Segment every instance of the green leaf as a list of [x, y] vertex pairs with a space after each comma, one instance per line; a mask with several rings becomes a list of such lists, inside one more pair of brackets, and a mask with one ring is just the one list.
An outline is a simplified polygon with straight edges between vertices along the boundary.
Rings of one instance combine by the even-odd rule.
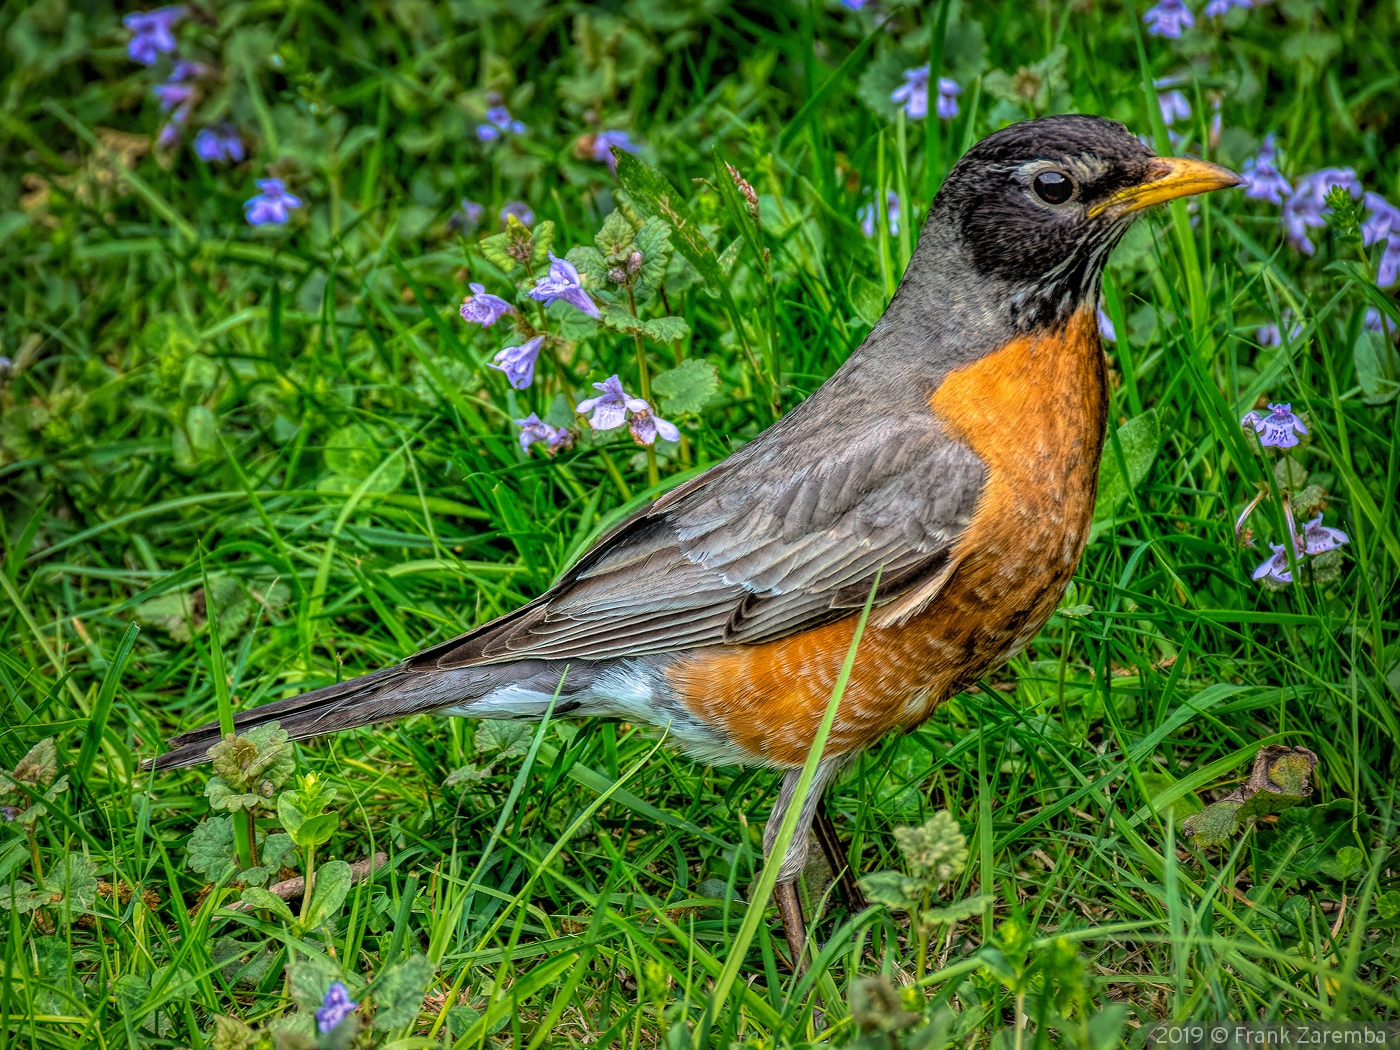
[[643, 322], [624, 309], [605, 304], [601, 309], [601, 321], [603, 325], [611, 329], [632, 335], [645, 335], [646, 331]]
[[96, 865], [84, 854], [71, 852], [66, 854], [62, 862], [46, 874], [43, 884], [51, 895], [62, 898], [60, 910], [65, 916], [90, 910], [97, 900]]
[[259, 1040], [256, 1032], [242, 1021], [225, 1015], [217, 1014], [214, 1018], [214, 1030], [209, 1040], [210, 1050], [255, 1050]]
[[860, 273], [852, 273], [848, 283], [848, 298], [858, 318], [867, 325], [874, 326], [883, 314], [886, 304], [884, 293], [878, 284]]
[[16, 911], [21, 914], [26, 914], [52, 902], [52, 895], [46, 891], [35, 887], [25, 880], [15, 880], [13, 885], [7, 883], [0, 886], [0, 909]]
[[1383, 922], [1390, 923], [1400, 919], [1400, 890], [1391, 889], [1377, 896], [1376, 903], [1376, 914]]
[[559, 334], [565, 339], [577, 342], [592, 337], [597, 332], [598, 322], [572, 304], [557, 298], [546, 306], [545, 312], [548, 317], [557, 321], [559, 325]]
[[533, 228], [531, 241], [532, 245], [531, 266], [537, 270], [544, 266], [547, 262], [549, 254], [555, 239], [555, 223], [551, 220], [545, 220], [540, 222]]
[[1121, 1044], [1122, 1036], [1129, 1015], [1127, 1006], [1120, 1003], [1114, 1003], [1103, 1008], [1089, 1017], [1086, 1026], [1088, 1037], [1088, 1043], [1085, 1050], [1111, 1050]]
[[685, 339], [690, 333], [689, 325], [683, 318], [674, 316], [665, 316], [645, 321], [642, 326], [646, 335], [652, 339], [662, 343], [669, 344]]
[[964, 870], [968, 855], [966, 840], [950, 812], [945, 809], [937, 812], [924, 824], [917, 828], [897, 827], [893, 833], [910, 873], [914, 878], [932, 887], [936, 887], [951, 880]]
[[232, 818], [225, 816], [207, 818], [195, 828], [187, 845], [187, 864], [191, 870], [212, 882], [218, 880], [230, 866], [236, 866], [237, 860], [235, 850]]
[[635, 295], [639, 303], [650, 301], [657, 287], [665, 280], [672, 253], [670, 243], [671, 227], [663, 219], [648, 217], [637, 234], [635, 243], [642, 256], [642, 265], [636, 276]]
[[[1204, 808], [1203, 804], [1194, 792], [1188, 792], [1169, 806], [1153, 807], [1159, 815], [1163, 815], [1169, 807], [1178, 825]], [[1176, 785], [1178, 781], [1168, 773], [1150, 771], [1142, 773], [1142, 779], [1149, 801], [1153, 801], [1160, 795]]]
[[327, 441], [324, 453], [326, 465], [335, 475], [321, 491], [354, 491], [378, 469], [387, 456], [394, 457], [378, 474], [368, 490], [373, 493], [388, 493], [396, 491], [404, 479], [406, 469], [403, 459], [385, 448], [371, 429], [361, 423], [354, 423], [334, 431]]
[[306, 925], [309, 929], [319, 926], [338, 913], [348, 893], [352, 878], [350, 864], [340, 860], [333, 860], [320, 865], [315, 873], [313, 894]]
[[523, 755], [527, 752], [531, 739], [531, 728], [521, 723], [509, 720], [496, 720], [486, 719], [479, 724], [475, 734], [474, 745], [478, 753], [494, 755], [495, 760], [502, 760], [517, 756]]
[[1394, 399], [1400, 391], [1400, 352], [1385, 338], [1384, 333], [1364, 330], [1359, 333], [1353, 348], [1353, 361], [1364, 402], [1373, 405], [1384, 404]]
[[231, 813], [253, 809], [267, 801], [264, 797], [256, 793], [241, 793], [234, 791], [222, 777], [212, 777], [206, 786], [205, 793], [211, 809], [226, 811]]
[[483, 780], [491, 775], [489, 768], [481, 768], [473, 764], [469, 763], [452, 770], [443, 782], [443, 787], [453, 787]]
[[1319, 870], [1331, 877], [1340, 881], [1349, 879], [1361, 870], [1366, 858], [1362, 850], [1354, 846], [1344, 846], [1337, 850], [1334, 856], [1322, 862], [1319, 866]]
[[888, 871], [868, 875], [859, 880], [860, 888], [869, 900], [895, 910], [908, 911], [916, 906], [925, 888], [924, 882], [898, 872]]
[[660, 398], [659, 409], [664, 416], [669, 417], [701, 411], [716, 393], [719, 385], [717, 368], [712, 364], [693, 357], [684, 361], [678, 367], [659, 374], [652, 380], [651, 387], [653, 393]]
[[609, 263], [616, 264], [624, 261], [633, 249], [633, 244], [637, 231], [619, 209], [614, 209], [605, 219], [594, 239], [598, 249]]
[[339, 813], [323, 813], [313, 816], [305, 817], [295, 833], [291, 836], [298, 846], [304, 849], [314, 848], [323, 844], [331, 838], [338, 826]]
[[661, 172], [629, 153], [619, 153], [616, 175], [637, 210], [646, 216], [662, 219], [671, 227], [674, 247], [687, 259], [713, 291], [720, 295], [726, 288], [714, 252], [690, 212], [687, 203]]
[[930, 928], [942, 925], [950, 925], [982, 913], [995, 902], [996, 898], [992, 896], [979, 896], [952, 903], [944, 907], [927, 909], [920, 914], [924, 927]]
[[373, 1024], [375, 1029], [386, 1031], [406, 1027], [414, 1022], [422, 1008], [424, 994], [435, 972], [433, 965], [424, 955], [416, 953], [386, 971], [374, 986], [375, 1015]]
[[1213, 846], [1223, 845], [1231, 840], [1239, 829], [1240, 824], [1236, 816], [1239, 807], [1238, 803], [1223, 800], [1205, 807], [1201, 812], [1194, 814], [1182, 824], [1182, 832], [1192, 837], [1196, 846], [1203, 848]]
[[520, 267], [520, 262], [506, 253], [510, 243], [506, 231], [481, 239], [478, 243], [478, 247], [484, 257], [508, 275]]
[[243, 891], [241, 897], [242, 901], [255, 909], [269, 911], [283, 921], [290, 925], [295, 923], [295, 918], [286, 901], [267, 890], [256, 886], [247, 886]]
[[1097, 499], [1094, 512], [1095, 522], [1110, 520], [1132, 490], [1136, 488], [1147, 475], [1160, 447], [1161, 435], [1156, 409], [1150, 409], [1124, 424], [1117, 431], [1123, 459], [1128, 467], [1128, 479], [1124, 479], [1112, 441], [1105, 441], [1099, 472]]
[[569, 249], [564, 258], [574, 265], [579, 272], [587, 289], [596, 290], [605, 288], [607, 283], [606, 275], [608, 266], [603, 254], [596, 248], [585, 245], [579, 245]]
[[295, 845], [290, 836], [282, 833], [274, 833], [266, 837], [260, 848], [259, 859], [261, 863], [275, 870], [294, 859], [294, 851]]

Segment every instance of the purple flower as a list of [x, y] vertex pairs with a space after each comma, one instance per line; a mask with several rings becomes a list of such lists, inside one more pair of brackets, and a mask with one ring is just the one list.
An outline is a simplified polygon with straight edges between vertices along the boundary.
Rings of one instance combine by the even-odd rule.
[[591, 414], [590, 424], [594, 430], [609, 430], [617, 428], [626, 422], [627, 412], [650, 411], [650, 406], [645, 400], [634, 398], [623, 389], [618, 375], [614, 374], [602, 383], [594, 383], [593, 388], [601, 392], [599, 396], [579, 402], [575, 411], [582, 416]]
[[951, 120], [959, 114], [959, 107], [956, 99], [963, 91], [955, 80], [941, 76], [938, 83], [938, 96], [936, 104], [936, 113], [939, 118], [945, 120]]
[[1097, 306], [1097, 320], [1099, 332], [1102, 338], [1111, 341], [1117, 341], [1116, 332], [1112, 321], [1101, 306]]
[[499, 214], [500, 219], [504, 224], [510, 216], [514, 216], [523, 225], [529, 227], [534, 224], [535, 216], [531, 208], [523, 202], [517, 201], [511, 201], [504, 205]]
[[172, 31], [172, 26], [185, 15], [184, 6], [170, 6], [149, 11], [129, 14], [123, 18], [123, 25], [134, 33], [128, 44], [128, 54], [131, 59], [148, 66], [156, 62], [160, 54], [173, 52], [177, 46]]
[[161, 149], [169, 149], [179, 140], [180, 132], [190, 115], [189, 106], [183, 106], [175, 111], [171, 118], [162, 128], [157, 138], [157, 147]]
[[545, 442], [547, 454], [554, 455], [560, 448], [572, 446], [573, 436], [568, 429], [551, 425], [540, 420], [534, 412], [525, 418], [514, 422], [523, 429], [519, 438], [522, 450], [528, 450], [529, 446], [538, 442]]
[[600, 132], [593, 138], [592, 157], [594, 161], [606, 163], [612, 172], [616, 170], [616, 161], [611, 149], [615, 147], [629, 153], [636, 154], [639, 150], [639, 146], [631, 142], [628, 133], [624, 130], [610, 130]]
[[230, 124], [226, 122], [215, 126], [202, 129], [195, 137], [194, 148], [197, 155], [206, 162], [241, 162], [245, 155], [244, 146], [236, 129]]
[[1240, 173], [1246, 181], [1245, 194], [1254, 199], [1268, 200], [1275, 204], [1282, 204], [1285, 196], [1292, 193], [1292, 187], [1275, 167], [1276, 153], [1275, 136], [1272, 132], [1266, 135], [1256, 156], [1245, 161]]
[[448, 220], [448, 228], [458, 230], [464, 235], [469, 235], [477, 229], [484, 214], [484, 206], [467, 198], [463, 198], [458, 209], [454, 210]]
[[507, 347], [498, 352], [489, 366], [503, 372], [511, 386], [518, 390], [526, 389], [531, 385], [536, 362], [545, 336], [537, 336], [522, 345]]
[[1363, 321], [1363, 330], [1374, 332], [1384, 335], [1388, 331], [1393, 342], [1400, 334], [1400, 328], [1388, 318], [1383, 318], [1382, 314], [1375, 307], [1367, 307]]
[[1360, 198], [1364, 191], [1352, 168], [1324, 168], [1299, 180], [1295, 190], [1284, 205], [1282, 219], [1288, 241], [1296, 249], [1308, 255], [1314, 254], [1315, 249], [1307, 234], [1307, 228], [1325, 226], [1324, 212], [1327, 212], [1326, 195], [1332, 186], [1340, 186], [1348, 190], [1354, 198]]
[[[898, 235], [900, 214], [898, 195], [892, 190], [888, 190], [886, 196], [886, 215], [890, 236]], [[863, 231], [867, 237], [873, 237], [875, 233], [876, 211], [874, 202], [863, 205], [857, 212], [857, 217]]]
[[[1259, 327], [1256, 332], [1256, 339], [1261, 347], [1282, 345], [1282, 338], [1280, 326], [1272, 322]], [[1301, 333], [1302, 325], [1295, 321], [1289, 327], [1289, 340], [1296, 339]], [[1291, 311], [1285, 310], [1282, 315], [1282, 320], [1287, 323], [1291, 315]]]
[[1378, 286], [1384, 287], [1393, 284], [1400, 275], [1400, 235], [1392, 235], [1388, 240], [1386, 249], [1383, 253], [1377, 267], [1376, 279]]
[[1256, 580], [1266, 577], [1281, 583], [1291, 583], [1293, 578], [1288, 563], [1288, 558], [1285, 546], [1270, 544], [1273, 554], [1256, 568], [1251, 577]]
[[247, 221], [252, 225], [283, 225], [288, 219], [288, 210], [301, 207], [300, 200], [286, 192], [283, 182], [279, 179], [256, 180], [256, 185], [263, 191], [244, 203]]
[[487, 293], [483, 284], [472, 282], [469, 286], [473, 294], [464, 299], [460, 309], [461, 315], [466, 322], [480, 324], [484, 327], [490, 327], [506, 313], [515, 313], [514, 307], [507, 301], [493, 294]]
[[1291, 405], [1287, 403], [1275, 404], [1269, 403], [1270, 412], [1266, 417], [1255, 411], [1248, 412], [1241, 420], [1241, 426], [1252, 428], [1259, 436], [1260, 444], [1267, 447], [1290, 448], [1298, 444], [1298, 434], [1308, 434], [1307, 429], [1299, 418], [1291, 412]]
[[863, 9], [866, 0], [841, 0], [842, 5], [848, 8], [848, 9], [857, 11]]
[[902, 105], [907, 116], [911, 119], [925, 119], [928, 111], [928, 86], [930, 71], [928, 65], [909, 69], [904, 72], [905, 83], [893, 91], [890, 96], [891, 101]]
[[1400, 208], [1396, 208], [1378, 194], [1369, 192], [1365, 194], [1366, 206], [1369, 212], [1361, 228], [1363, 244], [1369, 246], [1386, 237], [1386, 246], [1377, 268], [1377, 284], [1383, 287], [1392, 284], [1400, 273]]
[[1160, 93], [1158, 97], [1159, 106], [1163, 120], [1167, 125], [1172, 125], [1177, 119], [1188, 120], [1191, 116], [1191, 107], [1185, 95], [1179, 89]]
[[1142, 16], [1143, 22], [1147, 25], [1149, 34], [1163, 36], [1173, 39], [1179, 38], [1186, 27], [1194, 26], [1194, 16], [1182, 0], [1161, 0], [1161, 2], [1148, 9]]
[[547, 304], [561, 298], [593, 318], [600, 318], [600, 310], [583, 288], [578, 270], [570, 261], [556, 257], [551, 250], [549, 257], [551, 261], [548, 276], [538, 282], [529, 294], [533, 299]]
[[358, 1004], [350, 999], [346, 986], [338, 981], [331, 984], [323, 999], [322, 1005], [315, 1013], [318, 1028], [321, 1033], [328, 1033], [335, 1029], [351, 1013], [357, 1008]]
[[527, 130], [525, 125], [517, 119], [513, 119], [508, 109], [502, 105], [496, 105], [488, 109], [486, 115], [488, 123], [478, 125], [477, 132], [479, 140], [483, 142], [496, 141], [508, 132], [517, 135], [522, 134]]
[[1251, 8], [1251, 0], [1211, 0], [1205, 7], [1204, 14], [1208, 17], [1219, 17], [1224, 15], [1233, 7]]
[[645, 409], [636, 410], [629, 424], [629, 428], [634, 439], [639, 445], [652, 445], [658, 436], [665, 440], [673, 442], [680, 441], [680, 432], [675, 425], [653, 414], [648, 405]]
[[1305, 524], [1300, 539], [1304, 553], [1314, 555], [1335, 549], [1349, 542], [1349, 538], [1343, 531], [1322, 525], [1322, 516], [1320, 512], [1315, 518]]

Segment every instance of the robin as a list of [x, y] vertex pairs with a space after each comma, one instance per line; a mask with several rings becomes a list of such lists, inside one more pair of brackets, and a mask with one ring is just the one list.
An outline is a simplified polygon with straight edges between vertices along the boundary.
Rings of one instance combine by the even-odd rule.
[[[845, 364], [797, 409], [714, 467], [661, 497], [609, 532], [541, 596], [509, 614], [377, 672], [241, 713], [234, 724], [244, 729], [273, 720], [298, 739], [426, 712], [493, 718], [539, 718], [559, 691], [556, 712], [617, 718], [665, 727], [671, 739], [702, 762], [776, 767], [786, 772], [764, 836], [770, 850], [872, 587], [875, 601], [857, 660], [774, 891], [796, 964], [805, 938], [795, 888], [822, 791], [852, 757], [890, 731], [923, 724], [942, 700], [971, 685], [1028, 643], [1056, 607], [1087, 542], [1107, 419], [1108, 391], [1095, 311], [1105, 259], [1131, 223], [1150, 205], [1242, 183], [1236, 174], [1197, 159], [1157, 157], [1122, 125], [1094, 116], [1063, 115], [1014, 124], [981, 140], [956, 163], [933, 202], [910, 265], [884, 316]], [[199, 762], [220, 734], [214, 722], [172, 739], [157, 768]], [[829, 824], [817, 839], [834, 853]]]

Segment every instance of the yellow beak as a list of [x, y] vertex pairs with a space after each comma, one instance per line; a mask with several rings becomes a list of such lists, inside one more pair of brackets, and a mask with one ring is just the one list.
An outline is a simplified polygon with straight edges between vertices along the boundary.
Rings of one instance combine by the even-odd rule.
[[1150, 162], [1148, 179], [1142, 183], [1119, 190], [1107, 199], [1091, 205], [1087, 213], [1093, 218], [1111, 210], [1119, 216], [1139, 211], [1150, 206], [1182, 197], [1240, 185], [1245, 181], [1238, 175], [1220, 166], [1188, 158], [1174, 158], [1158, 157]]

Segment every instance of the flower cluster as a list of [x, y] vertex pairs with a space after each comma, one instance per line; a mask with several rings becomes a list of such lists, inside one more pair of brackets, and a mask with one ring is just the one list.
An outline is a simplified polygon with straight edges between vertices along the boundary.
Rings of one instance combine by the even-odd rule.
[[480, 124], [476, 128], [478, 139], [485, 144], [501, 139], [505, 134], [522, 135], [527, 131], [524, 123], [513, 117], [504, 105], [497, 104], [490, 107], [486, 113], [486, 123]]
[[160, 55], [173, 53], [177, 45], [172, 31], [175, 24], [185, 16], [185, 8], [181, 6], [170, 6], [151, 11], [127, 14], [123, 19], [123, 25], [134, 33], [128, 43], [128, 55], [134, 61], [147, 66], [152, 65], [158, 60]]
[[589, 424], [595, 430], [611, 430], [627, 423], [635, 441], [642, 445], [652, 445], [658, 436], [667, 441], [679, 441], [680, 433], [676, 426], [654, 414], [649, 403], [644, 399], [633, 397], [623, 389], [619, 376], [614, 374], [602, 383], [593, 383], [594, 389], [601, 392], [598, 396], [579, 402], [576, 411], [581, 415], [590, 415]]
[[1185, 95], [1179, 90], [1164, 91], [1158, 95], [1159, 106], [1164, 123], [1170, 126], [1178, 119], [1189, 120], [1191, 116], [1191, 106]]
[[1195, 22], [1194, 16], [1183, 0], [1162, 0], [1144, 12], [1142, 19], [1150, 34], [1178, 40], [1185, 28], [1194, 26]]
[[547, 453], [552, 456], [562, 448], [572, 447], [573, 435], [567, 428], [554, 426], [540, 420], [536, 413], [530, 413], [526, 418], [513, 421], [522, 428], [519, 439], [522, 450], [528, 450], [532, 444], [542, 443]]
[[359, 1005], [350, 999], [348, 990], [344, 984], [338, 981], [331, 984], [323, 999], [322, 1006], [314, 1012], [318, 1029], [322, 1033], [329, 1033], [341, 1024]]
[[1295, 249], [1308, 255], [1314, 254], [1315, 248], [1306, 232], [1310, 228], [1319, 228], [1327, 224], [1323, 214], [1328, 210], [1326, 198], [1330, 189], [1335, 186], [1341, 187], [1357, 200], [1363, 196], [1363, 189], [1353, 169], [1333, 167], [1317, 171], [1299, 180], [1295, 189], [1284, 205], [1282, 219], [1287, 240]]
[[545, 304], [558, 300], [568, 302], [584, 313], [596, 319], [601, 316], [599, 308], [582, 285], [582, 279], [576, 267], [566, 259], [560, 259], [550, 252], [549, 257], [551, 263], [547, 277], [539, 281], [529, 294], [534, 299]]
[[605, 163], [611, 171], [616, 171], [616, 160], [612, 151], [615, 148], [634, 154], [638, 152], [639, 146], [631, 141], [626, 130], [608, 130], [600, 132], [592, 138], [591, 157], [595, 162]]
[[1381, 256], [1377, 269], [1376, 279], [1379, 286], [1385, 287], [1395, 282], [1400, 273], [1400, 210], [1376, 193], [1367, 191], [1364, 200], [1370, 214], [1362, 224], [1361, 229], [1363, 245], [1368, 247], [1385, 239], [1386, 247]]
[[1290, 403], [1269, 404], [1267, 416], [1255, 411], [1247, 412], [1241, 421], [1241, 426], [1252, 430], [1259, 436], [1260, 446], [1287, 449], [1298, 445], [1298, 436], [1309, 433], [1300, 418], [1292, 413]]
[[[1322, 514], [1320, 513], [1304, 525], [1302, 532], [1293, 537], [1293, 561], [1298, 564], [1306, 556], [1313, 556], [1334, 550], [1349, 542], [1349, 537], [1342, 531], [1322, 524]], [[1286, 584], [1294, 581], [1286, 548], [1283, 544], [1270, 544], [1272, 554], [1253, 571], [1253, 580], [1268, 578], [1277, 583]]]
[[[886, 215], [889, 234], [893, 236], [898, 235], [900, 226], [900, 211], [898, 195], [892, 190], [886, 192]], [[857, 217], [862, 230], [866, 237], [874, 237], [876, 229], [876, 206], [873, 201], [862, 206], [857, 213]]]
[[281, 225], [287, 223], [289, 216], [289, 210], [301, 207], [301, 200], [287, 192], [281, 179], [270, 179], [256, 180], [256, 184], [262, 192], [245, 202], [245, 217], [250, 225]]
[[1254, 199], [1267, 200], [1275, 204], [1282, 204], [1286, 195], [1293, 193], [1291, 185], [1279, 172], [1276, 167], [1277, 153], [1274, 133], [1270, 132], [1265, 137], [1256, 155], [1244, 162], [1240, 174], [1245, 180], [1245, 195]]
[[[906, 70], [904, 74], [905, 82], [891, 93], [890, 100], [902, 106], [907, 117], [917, 120], [927, 118], [928, 112], [930, 70], [927, 65]], [[959, 114], [957, 99], [963, 89], [951, 78], [939, 77], [935, 114], [942, 120], [951, 120]]]

